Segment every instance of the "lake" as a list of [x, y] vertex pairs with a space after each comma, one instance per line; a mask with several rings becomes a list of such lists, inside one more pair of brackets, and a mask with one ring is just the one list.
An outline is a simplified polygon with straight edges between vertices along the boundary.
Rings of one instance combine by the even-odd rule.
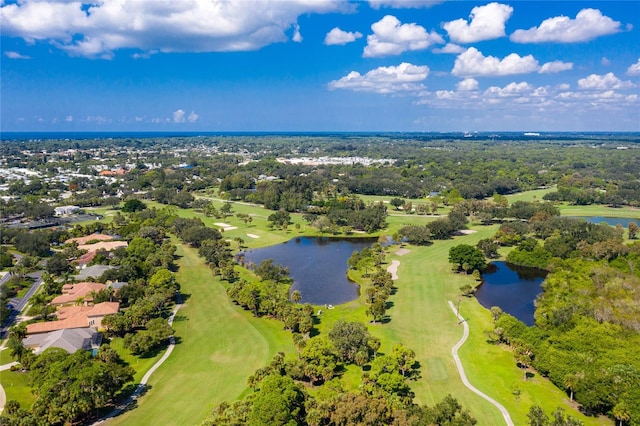
[[273, 259], [275, 263], [280, 264], [289, 268], [290, 276], [294, 281], [291, 290], [300, 290], [302, 297], [301, 302], [310, 303], [316, 305], [323, 305], [327, 304], [336, 305], [348, 302], [358, 298], [358, 285], [347, 278], [347, 261], [354, 251], [359, 251], [366, 247], [370, 247], [376, 240], [371, 238], [336, 238], [314, 237], [298, 237], [281, 244], [263, 248], [247, 250], [245, 254], [245, 263], [251, 261], [257, 264], [266, 259]]
[[634, 222], [640, 226], [640, 219], [629, 218], [619, 217], [613, 217], [591, 216], [570, 216], [568, 217], [579, 219], [583, 219], [588, 222], [598, 224], [603, 222], [615, 227], [617, 224], [621, 224], [624, 228], [628, 227], [629, 223]]
[[534, 324], [535, 299], [542, 291], [542, 283], [546, 276], [547, 272], [541, 269], [520, 267], [503, 261], [496, 261], [490, 263], [486, 270], [482, 273], [482, 283], [475, 294], [478, 301], [488, 309], [494, 306], [498, 306], [505, 312], [517, 318], [521, 321], [530, 326]]

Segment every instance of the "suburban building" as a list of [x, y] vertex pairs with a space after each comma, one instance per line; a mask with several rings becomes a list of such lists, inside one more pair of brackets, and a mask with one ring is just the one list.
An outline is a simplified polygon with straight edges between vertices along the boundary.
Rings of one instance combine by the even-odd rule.
[[99, 348], [102, 339], [101, 334], [92, 328], [86, 327], [84, 328], [64, 329], [43, 333], [30, 335], [24, 338], [22, 342], [24, 347], [33, 351], [37, 355], [49, 348], [54, 347], [61, 348], [72, 354], [79, 350], [93, 350]]
[[68, 206], [63, 206], [55, 207], [54, 210], [54, 214], [57, 216], [66, 216], [74, 213], [78, 211], [80, 208], [79, 206], [67, 205]]
[[87, 304], [93, 300], [91, 293], [94, 292], [98, 292], [105, 289], [106, 285], [101, 283], [87, 282], [79, 282], [81, 283], [65, 284], [62, 289], [63, 294], [54, 298], [50, 303], [51, 305], [58, 306], [70, 304], [75, 304], [79, 299], [83, 299], [85, 304]]
[[115, 314], [119, 311], [119, 302], [103, 302], [92, 306], [69, 306], [60, 308], [57, 313], [58, 320], [54, 321], [48, 321], [35, 323], [27, 325], [27, 335], [46, 333], [67, 329], [85, 328], [89, 327], [97, 330], [102, 327], [102, 321], [106, 315]]

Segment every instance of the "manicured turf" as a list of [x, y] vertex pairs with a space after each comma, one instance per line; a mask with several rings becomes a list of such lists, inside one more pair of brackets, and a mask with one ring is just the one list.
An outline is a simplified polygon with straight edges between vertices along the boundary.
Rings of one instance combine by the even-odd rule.
[[15, 400], [19, 402], [22, 408], [29, 409], [35, 400], [35, 396], [31, 392], [28, 382], [28, 374], [26, 373], [9, 371], [7, 370], [0, 373], [2, 384], [6, 394], [7, 401], [11, 400]]
[[220, 281], [214, 279], [195, 250], [181, 246], [178, 251], [180, 270], [177, 275], [177, 279], [188, 298], [176, 317], [173, 325], [179, 342], [171, 356], [150, 378], [151, 389], [138, 402], [139, 406], [109, 422], [109, 424], [180, 425], [199, 424], [215, 405], [223, 401], [234, 401], [246, 391], [246, 379], [257, 369], [266, 365], [277, 351], [294, 352], [290, 334], [284, 331], [281, 323], [273, 320], [252, 318], [249, 313], [241, 310], [230, 302]]
[[640, 209], [636, 208], [628, 207], [615, 208], [599, 205], [580, 206], [561, 204], [557, 206], [560, 210], [562, 216], [592, 216], [615, 217], [636, 218], [640, 218]]
[[[464, 406], [469, 408], [482, 425], [504, 424], [501, 416], [497, 409], [464, 387], [455, 368], [451, 354], [451, 347], [462, 337], [462, 330], [447, 303], [447, 299], [457, 303], [460, 284], [474, 284], [472, 277], [452, 273], [447, 260], [449, 247], [462, 243], [474, 245], [479, 239], [489, 237], [494, 234], [497, 226], [479, 228], [477, 233], [437, 242], [430, 246], [422, 247], [407, 246], [411, 251], [408, 255], [392, 257], [401, 261], [398, 271], [397, 294], [390, 298], [394, 305], [389, 312], [391, 320], [388, 324], [371, 327], [372, 332], [383, 338], [382, 352], [387, 351], [397, 342], [414, 349], [422, 368], [422, 379], [412, 385], [418, 402], [431, 405], [451, 392]], [[516, 424], [526, 424], [526, 414], [533, 403], [540, 405], [549, 413], [559, 406], [588, 424], [603, 424], [584, 416], [568, 405], [568, 398], [548, 381], [536, 376], [533, 380], [524, 381], [522, 372], [516, 366], [511, 352], [504, 348], [486, 343], [484, 331], [492, 329], [491, 314], [473, 298], [464, 298], [461, 302], [461, 314], [468, 320], [471, 336], [459, 352], [471, 383], [506, 406]], [[512, 392], [517, 389], [521, 392], [517, 401]]]
[[[266, 319], [255, 319], [229, 302], [222, 283], [213, 278], [194, 250], [179, 248], [181, 270], [178, 278], [184, 291], [192, 296], [180, 312], [174, 326], [181, 341], [170, 358], [152, 377], [148, 394], [140, 399], [138, 408], [115, 419], [109, 424], [196, 424], [205, 417], [214, 405], [224, 400], [231, 401], [246, 393], [246, 378], [258, 368], [264, 366], [277, 351], [294, 352], [289, 334], [283, 331], [280, 323]], [[475, 244], [479, 239], [492, 237], [497, 226], [477, 228], [477, 233], [437, 242], [427, 247], [407, 246], [412, 252], [403, 256], [392, 255], [398, 247], [392, 247], [390, 259], [400, 260], [398, 291], [390, 300], [394, 306], [388, 311], [390, 322], [383, 324], [368, 324], [371, 333], [383, 340], [381, 352], [389, 352], [395, 343], [401, 343], [415, 350], [421, 366], [422, 378], [412, 384], [418, 403], [432, 405], [451, 393], [479, 420], [480, 425], [503, 425], [502, 417], [496, 408], [464, 387], [453, 362], [450, 348], [462, 337], [462, 330], [446, 301], [451, 300], [457, 303], [460, 285], [474, 282], [471, 277], [452, 273], [447, 260], [449, 248], [460, 243]], [[461, 313], [468, 321], [471, 331], [469, 339], [459, 352], [470, 381], [478, 388], [506, 406], [516, 424], [526, 424], [526, 414], [532, 404], [539, 404], [549, 413], [560, 406], [587, 425], [611, 424], [610, 420], [585, 417], [569, 404], [568, 397], [546, 380], [538, 376], [525, 381], [509, 350], [486, 342], [484, 332], [493, 328], [490, 314], [471, 297], [461, 301]], [[260, 207], [234, 203], [233, 211], [251, 214], [255, 221], [248, 227], [233, 215], [223, 219], [208, 218], [189, 210], [176, 210], [183, 217], [198, 216], [208, 225], [218, 222], [224, 222], [239, 228], [223, 232], [224, 237], [232, 240], [237, 236], [245, 239], [245, 246], [254, 247], [275, 244], [301, 234], [314, 235], [317, 231], [305, 224], [300, 215], [292, 215], [293, 222], [302, 224], [299, 232], [292, 226], [285, 232], [270, 229], [266, 218], [271, 212]], [[322, 312], [318, 329], [324, 334], [339, 320], [368, 322], [364, 306], [359, 300]], [[431, 221], [434, 217], [398, 216], [388, 218], [389, 227], [381, 233], [391, 234], [405, 224]], [[358, 369], [350, 368], [343, 378], [346, 388], [357, 386]], [[541, 199], [542, 192], [534, 197], [531, 193], [522, 199]], [[258, 239], [248, 238], [247, 233], [258, 235]], [[599, 211], [595, 215], [606, 215]]]
[[162, 352], [159, 353], [152, 357], [143, 358], [131, 355], [130, 351], [124, 348], [123, 342], [123, 338], [114, 338], [109, 344], [112, 348], [116, 350], [121, 358], [133, 368], [136, 372], [134, 375], [134, 383], [139, 383], [144, 375], [155, 363], [162, 356]]
[[555, 187], [540, 189], [528, 191], [512, 194], [506, 196], [510, 204], [516, 201], [530, 201], [528, 202], [537, 201], [543, 201], [543, 196], [548, 193], [557, 191]]

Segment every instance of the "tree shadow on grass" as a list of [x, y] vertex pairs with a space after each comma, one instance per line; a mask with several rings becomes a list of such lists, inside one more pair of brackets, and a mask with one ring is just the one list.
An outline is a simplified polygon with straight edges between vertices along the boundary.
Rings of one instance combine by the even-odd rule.
[[182, 322], [187, 321], [190, 319], [185, 315], [176, 315], [173, 320], [174, 324], [176, 322]]
[[190, 299], [191, 295], [190, 293], [182, 293], [181, 291], [180, 296], [182, 303], [184, 303], [188, 300]]

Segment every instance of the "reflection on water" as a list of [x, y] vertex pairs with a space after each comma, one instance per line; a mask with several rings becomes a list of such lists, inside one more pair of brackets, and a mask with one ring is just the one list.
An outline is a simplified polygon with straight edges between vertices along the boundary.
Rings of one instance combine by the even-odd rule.
[[517, 318], [528, 325], [533, 325], [534, 321], [535, 299], [542, 291], [542, 283], [546, 275], [546, 271], [534, 268], [519, 267], [502, 261], [496, 261], [490, 263], [482, 274], [483, 281], [476, 293], [476, 298], [485, 307], [499, 306], [502, 310]]
[[316, 237], [298, 237], [284, 243], [268, 247], [245, 251], [245, 262], [252, 262], [258, 265], [261, 261], [272, 258], [275, 263], [288, 267], [294, 283], [291, 290], [299, 290], [303, 296], [301, 302], [319, 305], [331, 304], [336, 305], [357, 299], [358, 295], [358, 285], [347, 279], [347, 261], [354, 251], [359, 251], [366, 247], [370, 247], [376, 240], [369, 238], [351, 238], [347, 239]]

